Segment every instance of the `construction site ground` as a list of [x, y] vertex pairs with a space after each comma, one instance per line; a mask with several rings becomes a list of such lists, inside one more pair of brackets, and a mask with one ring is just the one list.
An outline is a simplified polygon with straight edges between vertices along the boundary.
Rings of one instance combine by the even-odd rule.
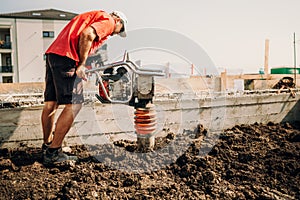
[[[1, 148], [0, 153], [0, 199], [127, 199], [300, 199], [300, 129], [299, 125], [267, 123], [266, 124], [239, 125], [224, 131], [220, 136], [217, 142], [208, 155], [200, 155], [199, 150], [202, 140], [198, 138], [205, 137], [205, 131], [200, 127], [197, 137], [187, 150], [173, 163], [157, 171], [138, 173], [122, 171], [106, 166], [93, 157], [86, 146], [71, 146], [72, 153], [80, 157], [79, 162], [75, 164], [67, 163], [50, 167], [42, 166], [42, 153], [40, 148], [28, 147], [20, 143], [18, 148], [11, 149]], [[116, 146], [124, 148], [124, 151], [135, 151], [135, 143], [128, 141], [121, 141], [103, 147], [108, 151], [112, 151]], [[157, 138], [155, 150], [169, 144], [177, 136], [171, 133], [165, 138]], [[95, 151], [100, 147], [94, 146]]]

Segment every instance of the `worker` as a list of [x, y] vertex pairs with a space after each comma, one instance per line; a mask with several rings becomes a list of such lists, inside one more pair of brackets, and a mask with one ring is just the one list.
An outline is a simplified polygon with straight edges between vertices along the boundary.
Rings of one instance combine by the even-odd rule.
[[[83, 100], [83, 85], [82, 80], [86, 80], [85, 65], [88, 55], [96, 51], [108, 37], [118, 34], [122, 37], [126, 37], [126, 32], [127, 18], [122, 12], [116, 11], [109, 13], [102, 11], [90, 11], [76, 16], [67, 24], [47, 50], [46, 53], [46, 79], [44, 97], [44, 105], [41, 117], [43, 132], [43, 143], [42, 147], [43, 155], [43, 163], [46, 165], [54, 164], [68, 160], [77, 160], [77, 156], [69, 156], [62, 152], [62, 143], [76, 116], [79, 112], [82, 106]], [[55, 122], [55, 114], [59, 105], [65, 106]]]

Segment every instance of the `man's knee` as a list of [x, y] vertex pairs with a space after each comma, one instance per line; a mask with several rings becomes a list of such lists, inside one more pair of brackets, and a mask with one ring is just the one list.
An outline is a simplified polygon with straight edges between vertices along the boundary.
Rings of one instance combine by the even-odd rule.
[[57, 108], [58, 107], [57, 102], [53, 101], [48, 101], [44, 103], [44, 106], [43, 110], [49, 112], [49, 113], [55, 111]]
[[81, 109], [82, 108], [82, 104], [66, 104], [65, 107], [65, 109], [72, 110], [73, 114], [76, 116]]

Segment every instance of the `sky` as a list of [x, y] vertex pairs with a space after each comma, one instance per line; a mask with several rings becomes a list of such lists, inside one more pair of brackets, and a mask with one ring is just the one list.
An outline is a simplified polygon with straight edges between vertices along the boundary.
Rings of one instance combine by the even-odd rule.
[[39, 9], [47, 9], [52, 8], [67, 11], [79, 13], [91, 10], [96, 10], [101, 9], [109, 12], [115, 10], [119, 10], [125, 13], [128, 19], [128, 30], [132, 30], [144, 28], [157, 28], [171, 30], [181, 34], [189, 38], [202, 47], [211, 59], [218, 69], [235, 72], [252, 73], [258, 73], [259, 69], [264, 66], [264, 56], [265, 40], [269, 38], [270, 46], [269, 62], [270, 68], [284, 66], [294, 67], [294, 59], [293, 34], [296, 33], [296, 49], [297, 67], [300, 63], [300, 0], [188, 0], [184, 1], [174, 0], [153, 0], [149, 1], [143, 0], [77, 0], [1, 0], [0, 13], [14, 12]]

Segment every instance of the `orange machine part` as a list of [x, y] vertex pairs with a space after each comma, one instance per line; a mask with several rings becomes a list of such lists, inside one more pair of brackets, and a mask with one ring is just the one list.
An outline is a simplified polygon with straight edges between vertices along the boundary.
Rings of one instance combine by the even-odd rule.
[[[99, 82], [99, 95], [105, 100], [107, 100], [107, 97], [106, 97], [104, 92]], [[102, 82], [107, 93], [109, 96], [109, 81], [103, 80]]]
[[136, 133], [139, 134], [145, 135], [154, 133], [156, 129], [156, 123], [157, 125], [156, 118], [156, 113], [153, 106], [149, 107], [143, 108], [137, 108], [135, 112], [135, 125]]

